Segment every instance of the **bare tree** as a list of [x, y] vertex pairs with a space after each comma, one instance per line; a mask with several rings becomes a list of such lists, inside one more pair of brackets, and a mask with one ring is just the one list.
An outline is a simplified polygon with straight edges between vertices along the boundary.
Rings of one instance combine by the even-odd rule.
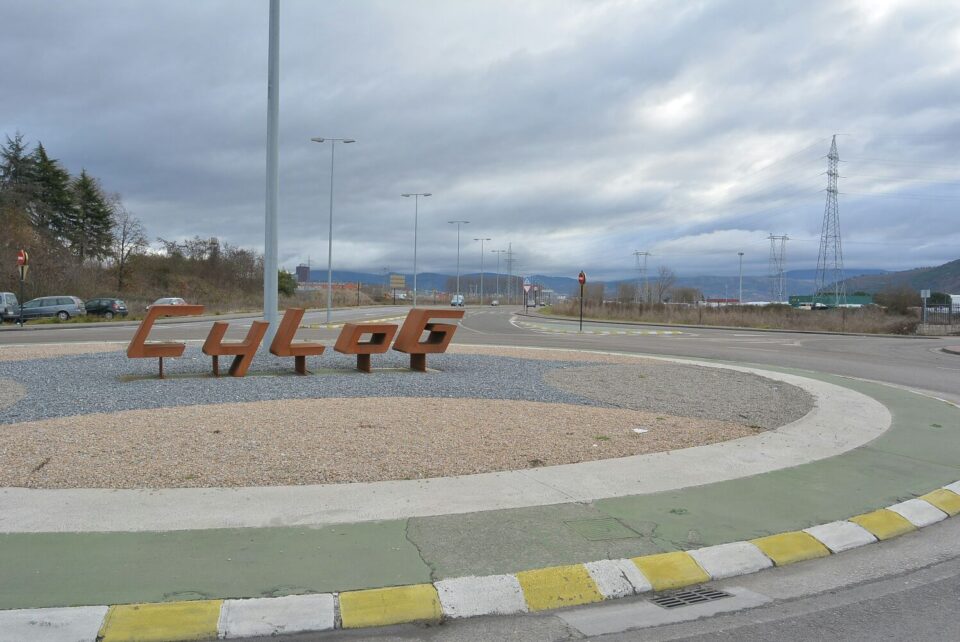
[[675, 303], [685, 303], [689, 304], [696, 303], [704, 298], [702, 293], [699, 289], [690, 287], [675, 287], [669, 292], [670, 300]]
[[618, 283], [617, 299], [619, 303], [624, 304], [632, 303], [637, 300], [637, 287], [635, 283], [625, 282]]
[[114, 234], [110, 250], [116, 273], [118, 293], [123, 291], [125, 280], [129, 271], [130, 260], [134, 255], [143, 253], [147, 247], [148, 243], [142, 223], [120, 204], [116, 203], [113, 209], [113, 216]]
[[660, 266], [658, 269], [658, 277], [655, 283], [655, 288], [658, 302], [662, 304], [665, 295], [672, 287], [676, 279], [676, 275], [671, 269], [666, 266]]

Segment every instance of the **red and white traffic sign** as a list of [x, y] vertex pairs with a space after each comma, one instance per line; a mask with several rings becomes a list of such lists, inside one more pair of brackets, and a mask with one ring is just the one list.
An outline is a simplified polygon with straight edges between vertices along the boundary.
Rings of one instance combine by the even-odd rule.
[[584, 272], [582, 271], [581, 271], [578, 276], [578, 280], [581, 285], [585, 284], [586, 280], [586, 276]]
[[525, 293], [529, 293], [530, 290], [532, 286], [529, 284], [524, 284], [523, 287]]
[[22, 249], [19, 249], [17, 255], [17, 266], [23, 266], [28, 264], [28, 255], [26, 251]]

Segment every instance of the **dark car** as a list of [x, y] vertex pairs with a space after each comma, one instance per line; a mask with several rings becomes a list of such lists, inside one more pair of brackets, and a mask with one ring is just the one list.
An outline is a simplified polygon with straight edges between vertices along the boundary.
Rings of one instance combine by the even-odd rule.
[[48, 296], [34, 299], [22, 304], [22, 314], [24, 320], [48, 317], [55, 317], [65, 321], [75, 316], [82, 316], [86, 314], [84, 303], [81, 299], [71, 296]]
[[5, 321], [16, 321], [19, 317], [19, 305], [18, 300], [15, 294], [8, 292], [0, 292], [0, 322]]
[[112, 319], [116, 316], [124, 317], [128, 315], [128, 310], [124, 301], [116, 298], [96, 298], [85, 302], [86, 313], [90, 315], [102, 316], [108, 320]]

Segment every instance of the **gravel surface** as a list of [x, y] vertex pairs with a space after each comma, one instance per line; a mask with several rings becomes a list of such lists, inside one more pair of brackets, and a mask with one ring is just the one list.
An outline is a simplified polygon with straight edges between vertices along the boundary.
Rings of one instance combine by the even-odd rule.
[[559, 388], [621, 408], [637, 409], [702, 418], [713, 418], [741, 423], [766, 429], [774, 428], [801, 418], [813, 408], [813, 399], [808, 393], [792, 385], [751, 374], [731, 370], [696, 366], [671, 367], [667, 364], [645, 361], [628, 365], [581, 366], [553, 370], [546, 374], [546, 381]]
[[0, 346], [0, 361], [19, 361], [35, 359], [59, 357], [67, 355], [88, 354], [112, 351], [115, 352], [125, 350], [127, 344], [105, 343], [89, 343], [75, 344], [42, 344], [18, 346]]
[[305, 399], [125, 412], [56, 419], [5, 426], [0, 433], [0, 486], [59, 488], [100, 487], [106, 488], [263, 486], [409, 479], [517, 469], [586, 461], [683, 448], [755, 434], [756, 430], [730, 422], [699, 420], [629, 410], [548, 403], [499, 400], [379, 397], [344, 399]]
[[357, 373], [354, 357], [331, 352], [307, 362], [316, 374], [304, 377], [293, 374], [293, 360], [259, 355], [246, 378], [210, 377], [210, 360], [191, 344], [183, 358], [165, 360], [166, 380], [156, 379], [156, 359], [131, 360], [118, 351], [16, 361], [0, 361], [0, 456], [0, 486], [75, 487], [135, 487], [276, 485], [414, 478], [567, 463], [679, 448], [739, 437], [800, 418], [813, 404], [808, 394], [797, 388], [752, 375], [624, 356], [516, 349], [456, 347], [449, 354], [428, 356], [429, 373], [408, 371], [408, 356], [394, 352], [373, 356], [374, 374]]

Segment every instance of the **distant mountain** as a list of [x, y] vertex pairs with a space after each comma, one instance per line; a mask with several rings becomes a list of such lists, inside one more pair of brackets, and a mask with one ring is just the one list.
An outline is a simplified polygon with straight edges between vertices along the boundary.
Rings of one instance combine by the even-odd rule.
[[845, 283], [847, 292], [862, 291], [873, 293], [892, 287], [907, 287], [915, 290], [928, 289], [935, 291], [955, 294], [960, 293], [960, 258], [939, 266], [913, 269], [899, 272], [890, 272], [879, 275], [860, 276], [846, 279]]
[[[815, 269], [807, 269], [805, 270], [790, 270], [785, 272], [785, 276], [789, 279], [808, 280], [815, 281], [817, 272]], [[845, 270], [845, 278], [851, 278], [864, 275], [870, 275], [887, 274], [888, 270], [867, 268], [854, 268]]]

